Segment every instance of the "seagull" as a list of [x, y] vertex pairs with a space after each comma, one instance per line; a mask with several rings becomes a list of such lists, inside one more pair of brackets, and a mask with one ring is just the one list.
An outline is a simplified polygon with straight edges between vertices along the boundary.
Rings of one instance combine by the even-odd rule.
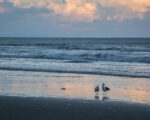
[[98, 84], [95, 88], [95, 92], [98, 92], [99, 91], [99, 87]]
[[105, 92], [111, 89], [110, 88], [106, 87], [104, 83], [102, 85], [102, 90]]
[[99, 98], [99, 86], [97, 85], [94, 90], [95, 90], [95, 99], [98, 100]]

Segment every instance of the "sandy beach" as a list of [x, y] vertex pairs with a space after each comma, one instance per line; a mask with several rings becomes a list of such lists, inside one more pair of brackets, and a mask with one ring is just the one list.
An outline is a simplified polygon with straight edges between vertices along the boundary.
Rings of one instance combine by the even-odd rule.
[[99, 119], [106, 120], [148, 120], [150, 117], [150, 106], [143, 104], [132, 103], [122, 102], [110, 101], [112, 102], [104, 102], [89, 100], [80, 100], [72, 99], [52, 98], [30, 98], [16, 97], [0, 96], [0, 119], [3, 120], [61, 120], [91, 120], [97, 120]]
[[[144, 103], [149, 104], [150, 102], [150, 79], [148, 78], [141, 78], [121, 77], [113, 76], [99, 75], [81, 74], [61, 73], [41, 72], [19, 71], [14, 71], [0, 70], [0, 95], [5, 96], [10, 96], [31, 97], [50, 97], [63, 98], [76, 99], [95, 100], [95, 96], [97, 96], [99, 101], [120, 101], [129, 102]], [[106, 95], [107, 99], [102, 99], [106, 96], [103, 95], [102, 87], [102, 83], [103, 83], [107, 84], [105, 85], [111, 88], [111, 89]], [[96, 95], [94, 91], [95, 85], [99, 85], [100, 90], [98, 94]], [[65, 90], [64, 90], [60, 88], [65, 88]]]
[[[113, 76], [91, 75], [81, 74], [59, 73], [33, 72], [21, 71], [2, 71], [1, 69], [0, 74], [1, 78], [0, 79], [0, 120], [61, 120], [100, 120], [98, 119], [107, 120], [147, 120], [150, 118], [149, 85], [149, 78], [140, 78], [118, 77]], [[102, 91], [100, 86], [100, 90], [96, 97], [94, 90], [95, 85], [99, 83], [100, 80], [100, 84], [104, 81], [111, 89], [105, 96]]]

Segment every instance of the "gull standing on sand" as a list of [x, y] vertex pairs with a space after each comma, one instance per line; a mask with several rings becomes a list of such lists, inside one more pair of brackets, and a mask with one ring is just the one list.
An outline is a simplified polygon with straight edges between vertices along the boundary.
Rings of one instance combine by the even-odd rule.
[[99, 91], [99, 87], [98, 84], [95, 88], [95, 92], [98, 92]]
[[99, 97], [99, 86], [97, 85], [94, 90], [95, 90], [95, 99], [97, 99], [98, 101]]
[[102, 83], [102, 90], [105, 92], [109, 90], [111, 89], [107, 87], [106, 87], [104, 83]]

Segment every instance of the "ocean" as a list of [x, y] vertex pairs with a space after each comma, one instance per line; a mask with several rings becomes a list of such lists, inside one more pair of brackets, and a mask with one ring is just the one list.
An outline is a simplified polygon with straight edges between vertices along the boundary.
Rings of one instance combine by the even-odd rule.
[[[44, 74], [48, 73], [52, 74], [53, 73], [57, 74], [55, 78], [61, 83], [60, 76], [65, 75], [70, 76], [75, 75], [77, 77], [75, 81], [78, 82], [78, 77], [82, 77], [79, 75], [95, 76], [102, 75], [111, 77], [121, 77], [121, 79], [127, 78], [134, 79], [133, 81], [127, 80], [124, 89], [128, 88], [129, 84], [127, 82], [134, 82], [131, 87], [135, 88], [136, 90], [140, 89], [146, 91], [148, 95], [150, 92], [150, 87], [147, 86], [150, 85], [150, 38], [0, 38], [0, 64], [1, 86], [0, 84], [1, 90], [1, 94], [5, 93], [14, 94], [17, 92], [12, 93], [12, 89], [8, 88], [9, 92], [7, 90], [3, 91], [7, 85], [2, 85], [2, 81], [8, 80], [8, 76], [14, 78], [13, 74], [17, 74], [17, 78], [19, 76], [19, 72], [23, 72], [27, 74], [21, 75], [25, 77], [32, 72], [33, 74], [37, 73], [39, 78]], [[136, 86], [137, 84], [135, 79], [144, 79], [145, 83], [141, 82], [147, 87], [143, 86], [139, 88]], [[93, 80], [88, 80], [80, 83], [87, 83], [91, 84]], [[111, 86], [112, 81], [107, 79], [107, 84]], [[150, 102], [150, 95], [145, 99]], [[94, 85], [97, 84], [98, 78], [97, 78], [96, 82], [93, 82]], [[7, 82], [7, 84], [12, 84], [12, 82]], [[116, 84], [115, 83], [115, 87], [121, 85]], [[31, 94], [35, 96], [35, 92]], [[23, 91], [21, 94], [26, 93]], [[106, 80], [101, 80], [104, 82]], [[70, 80], [69, 76], [68, 81]], [[116, 79], [119, 81], [119, 78]], [[16, 76], [14, 80], [16, 80]], [[32, 90], [29, 92], [30, 94]], [[21, 85], [21, 83], [18, 84]]]
[[146, 38], [49, 38], [51, 39], [45, 38], [0, 38], [0, 69], [11, 70], [39, 71], [56, 72], [82, 73], [95, 74], [123, 76], [144, 77], [150, 77], [150, 39]]

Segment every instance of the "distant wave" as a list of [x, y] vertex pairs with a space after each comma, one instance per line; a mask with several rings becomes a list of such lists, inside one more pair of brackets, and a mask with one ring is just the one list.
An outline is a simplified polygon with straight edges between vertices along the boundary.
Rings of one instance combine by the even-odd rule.
[[29, 59], [27, 58], [38, 59], [49, 59], [60, 60], [64, 60], [64, 61], [66, 60], [70, 62], [84, 62], [101, 61], [108, 61], [125, 62], [135, 62], [146, 63], [150, 63], [150, 56], [135, 56], [129, 55], [131, 56], [126, 55], [122, 54], [124, 55], [118, 54], [120, 55], [105, 53], [99, 53], [97, 54], [82, 54], [76, 55], [72, 54], [74, 55], [67, 54], [63, 55], [65, 54], [61, 54], [45, 55], [39, 55], [41, 54], [37, 55], [38, 54], [34, 55], [11, 55], [13, 54], [9, 55], [0, 55], [0, 58], [22, 58]]
[[138, 38], [140, 39], [120, 38], [100, 39], [88, 38], [90, 39], [70, 38], [66, 39], [62, 38], [59, 39], [55, 38], [50, 39], [36, 38], [0, 38], [0, 69], [5, 70], [20, 70], [29, 71], [62, 72], [78, 73], [91, 74], [99, 74], [112, 75], [121, 76], [144, 77], [150, 77], [149, 71], [150, 59], [150, 39]]
[[114, 51], [118, 51], [139, 52], [139, 51], [142, 52], [150, 52], [150, 44], [143, 43], [135, 45], [137, 44], [135, 43], [134, 45], [130, 44], [108, 44], [109, 42], [107, 44], [93, 43], [88, 43], [90, 44], [82, 42], [80, 43], [81, 42], [73, 43], [67, 43], [69, 42], [64, 43], [61, 41], [60, 43], [54, 42], [51, 41], [51, 42], [46, 43], [42, 42], [44, 43], [32, 42], [27, 42], [27, 41], [22, 43], [18, 42], [14, 42], [13, 44], [13, 42], [9, 43], [11, 42], [5, 43], [0, 43], [0, 47], [22, 47], [22, 46], [26, 47], [30, 46], [35, 47], [46, 47], [50, 49], [57, 49], [74, 50], [99, 50]]
[[135, 74], [137, 75], [133, 74], [121, 74], [117, 73], [103, 72], [98, 72], [94, 71], [96, 72], [83, 71], [77, 70], [79, 71], [67, 70], [59, 70], [45, 69], [40, 69], [36, 68], [38, 69], [34, 68], [35, 69], [31, 68], [22, 68], [8, 67], [0, 67], [0, 70], [5, 70], [20, 71], [24, 71], [39, 72], [51, 72], [66, 73], [71, 73], [82, 74], [86, 74], [101, 75], [106, 75], [115, 76], [130, 77], [145, 78], [150, 78], [150, 75], [145, 75]]

